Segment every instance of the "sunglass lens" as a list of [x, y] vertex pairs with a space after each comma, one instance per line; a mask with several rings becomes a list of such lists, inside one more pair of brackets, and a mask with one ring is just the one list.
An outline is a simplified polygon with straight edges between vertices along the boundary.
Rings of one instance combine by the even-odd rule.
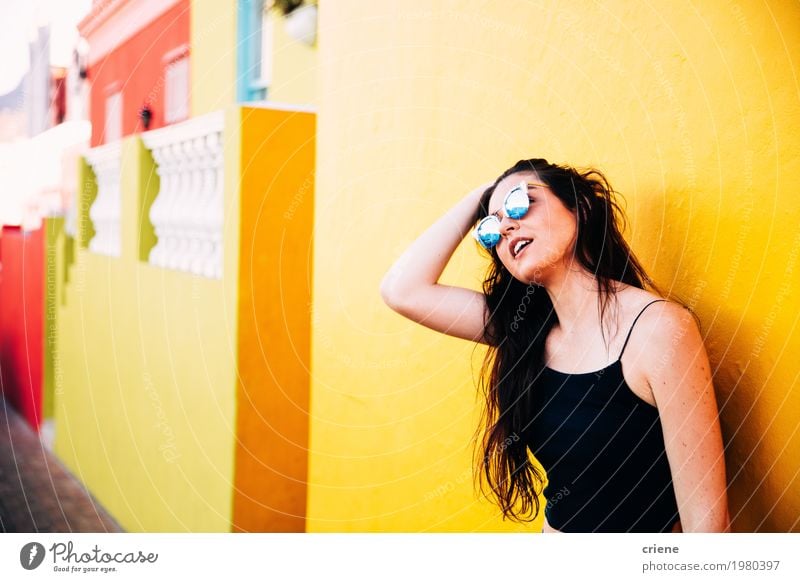
[[505, 199], [505, 212], [510, 218], [517, 219], [525, 215], [529, 207], [529, 200], [526, 187], [518, 186], [511, 190]]
[[499, 241], [501, 237], [499, 227], [499, 223], [496, 219], [492, 221], [492, 217], [488, 217], [479, 223], [476, 230], [476, 238], [484, 248], [489, 249], [495, 246]]

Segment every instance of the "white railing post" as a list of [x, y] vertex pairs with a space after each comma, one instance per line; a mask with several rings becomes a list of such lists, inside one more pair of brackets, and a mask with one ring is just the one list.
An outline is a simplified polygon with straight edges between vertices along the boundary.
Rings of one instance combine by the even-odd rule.
[[86, 151], [85, 158], [95, 173], [97, 184], [97, 196], [89, 210], [89, 215], [96, 233], [89, 243], [89, 250], [94, 253], [120, 257], [121, 251], [121, 193], [120, 184], [121, 162], [121, 140]]
[[143, 143], [152, 152], [160, 179], [160, 189], [150, 209], [150, 218], [158, 241], [149, 256], [149, 262], [155, 266], [184, 271], [211, 278], [222, 278], [223, 166], [222, 135], [224, 123], [223, 112], [215, 112], [142, 134]]

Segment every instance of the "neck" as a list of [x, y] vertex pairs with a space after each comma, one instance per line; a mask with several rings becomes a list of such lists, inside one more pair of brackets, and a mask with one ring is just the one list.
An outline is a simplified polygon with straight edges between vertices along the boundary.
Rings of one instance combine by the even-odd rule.
[[574, 333], [583, 334], [591, 330], [599, 329], [598, 301], [599, 295], [596, 278], [585, 270], [573, 267], [558, 271], [551, 276], [543, 285], [549, 295], [558, 318], [558, 327], [564, 332], [570, 334]]

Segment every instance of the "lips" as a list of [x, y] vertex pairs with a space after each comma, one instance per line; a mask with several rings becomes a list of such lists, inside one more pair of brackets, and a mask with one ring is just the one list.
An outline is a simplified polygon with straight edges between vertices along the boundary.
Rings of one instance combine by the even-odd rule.
[[[520, 237], [515, 237], [509, 241], [509, 248], [511, 255], [515, 260], [533, 240], [532, 238]], [[518, 245], [522, 244], [522, 246]]]

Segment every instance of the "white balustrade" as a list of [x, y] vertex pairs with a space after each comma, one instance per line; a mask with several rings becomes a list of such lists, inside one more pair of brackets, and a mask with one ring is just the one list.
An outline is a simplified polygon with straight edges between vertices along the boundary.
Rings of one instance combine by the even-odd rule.
[[121, 141], [111, 143], [88, 150], [85, 156], [88, 163], [95, 173], [97, 186], [97, 195], [89, 210], [89, 214], [95, 233], [89, 244], [89, 252], [119, 257], [121, 253], [121, 195], [120, 184], [121, 162]]
[[223, 111], [193, 118], [181, 123], [144, 133], [141, 137], [157, 163], [157, 172], [160, 177], [160, 189], [150, 209], [149, 215], [158, 240], [148, 258], [150, 264], [160, 267], [185, 271], [209, 278], [222, 278], [222, 236], [224, 199], [222, 134], [224, 123]]

